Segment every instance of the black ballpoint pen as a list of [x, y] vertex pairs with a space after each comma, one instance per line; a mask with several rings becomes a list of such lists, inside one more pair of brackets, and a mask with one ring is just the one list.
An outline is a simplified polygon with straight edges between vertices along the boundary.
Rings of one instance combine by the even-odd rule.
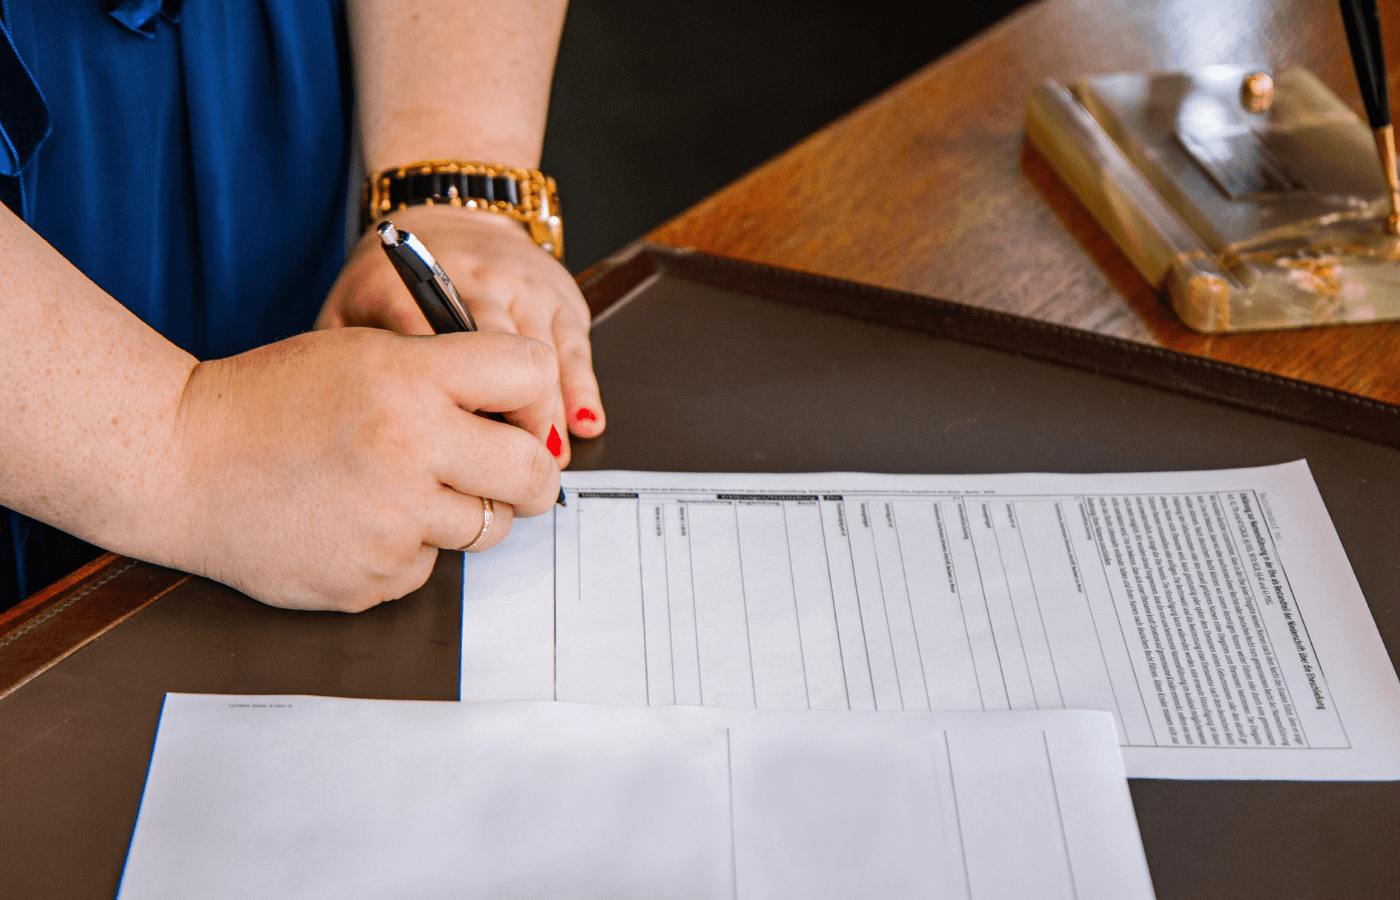
[[[391, 221], [385, 220], [377, 228], [384, 250], [431, 327], [436, 334], [478, 331], [476, 323], [447, 275], [420, 240], [410, 233], [397, 230]], [[504, 422], [506, 418], [498, 413], [480, 413], [485, 417]], [[558, 505], [566, 505], [565, 491], [561, 488], [557, 501]]]
[[1390, 212], [1384, 225], [1390, 235], [1400, 235], [1400, 175], [1397, 171], [1396, 152], [1377, 0], [1340, 0], [1340, 7], [1354, 67], [1368, 120], [1375, 138], [1390, 199]]

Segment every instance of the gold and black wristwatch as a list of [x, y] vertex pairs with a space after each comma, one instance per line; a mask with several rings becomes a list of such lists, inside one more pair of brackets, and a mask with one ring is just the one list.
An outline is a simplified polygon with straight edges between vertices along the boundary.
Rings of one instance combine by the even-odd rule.
[[564, 256], [563, 229], [555, 180], [537, 170], [481, 163], [449, 160], [430, 160], [385, 170], [367, 178], [362, 192], [361, 231], [367, 230], [378, 219], [395, 211], [416, 205], [446, 205], [484, 211], [506, 216], [520, 223], [537, 245], [562, 261]]

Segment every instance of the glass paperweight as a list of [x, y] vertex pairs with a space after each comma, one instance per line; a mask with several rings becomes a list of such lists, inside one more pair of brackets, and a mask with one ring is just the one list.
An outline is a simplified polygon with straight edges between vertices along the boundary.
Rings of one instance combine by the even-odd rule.
[[1400, 240], [1384, 230], [1389, 208], [1387, 188], [1372, 133], [1356, 114], [1305, 69], [1293, 68], [1275, 76], [1256, 66], [1215, 66], [1191, 71], [1100, 75], [1084, 78], [1069, 89], [1050, 81], [1034, 89], [1027, 105], [1026, 136], [1188, 326], [1206, 333], [1309, 326], [1400, 318]]

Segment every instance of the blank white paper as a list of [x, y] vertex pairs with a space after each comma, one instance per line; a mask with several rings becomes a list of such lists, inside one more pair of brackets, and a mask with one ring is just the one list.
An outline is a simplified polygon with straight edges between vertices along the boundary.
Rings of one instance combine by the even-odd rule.
[[119, 898], [366, 898], [559, 897], [582, 898], [924, 898], [1134, 900], [1153, 896], [1110, 717], [1098, 712], [896, 714], [608, 707], [553, 703], [450, 703], [170, 694], [166, 701]]
[[502, 546], [465, 561], [461, 698], [465, 700], [546, 699], [625, 705], [876, 710], [1094, 709], [1112, 712], [1129, 774], [1140, 778], [1400, 779], [1400, 684], [1305, 462], [1221, 471], [1085, 475], [712, 474], [566, 471], [567, 508], [517, 523]]

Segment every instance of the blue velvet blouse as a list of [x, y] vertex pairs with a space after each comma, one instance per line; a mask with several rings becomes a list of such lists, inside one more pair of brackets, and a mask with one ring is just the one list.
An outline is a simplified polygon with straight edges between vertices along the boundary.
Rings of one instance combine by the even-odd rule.
[[[0, 199], [91, 279], [164, 336], [201, 359], [225, 357], [308, 329], [343, 260], [351, 117], [350, 70], [342, 0], [0, 0]], [[96, 548], [7, 510], [0, 510], [0, 610], [44, 586], [97, 554]]]

